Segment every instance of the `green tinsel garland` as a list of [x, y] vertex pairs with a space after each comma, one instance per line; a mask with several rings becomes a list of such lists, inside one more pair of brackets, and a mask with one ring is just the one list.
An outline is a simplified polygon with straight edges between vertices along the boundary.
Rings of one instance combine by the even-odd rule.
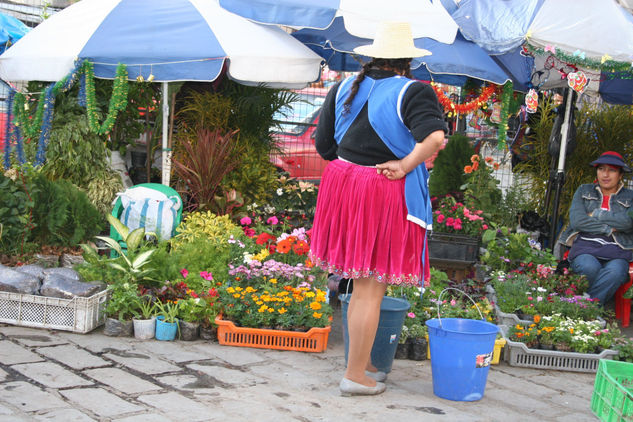
[[16, 92], [14, 98], [13, 110], [15, 121], [15, 125], [21, 128], [23, 137], [29, 139], [36, 139], [39, 135], [41, 125], [44, 112], [44, 107], [45, 101], [41, 100], [38, 102], [35, 114], [32, 117], [29, 112], [28, 101], [25, 95], [20, 92]]
[[536, 47], [527, 43], [526, 45], [529, 52], [533, 54], [542, 55], [549, 54], [564, 62], [578, 66], [607, 72], [612, 72], [631, 71], [633, 64], [628, 62], [623, 62], [612, 60], [606, 60], [603, 62], [600, 60], [583, 58], [577, 55], [567, 53], [558, 49], [556, 49], [554, 54], [541, 48]]
[[504, 84], [501, 99], [500, 121], [498, 125], [498, 131], [497, 135], [498, 141], [497, 147], [501, 150], [506, 148], [506, 136], [508, 128], [508, 112], [510, 104], [511, 99], [513, 94], [513, 85], [512, 81], [509, 81]]
[[128, 87], [127, 76], [127, 67], [123, 64], [118, 64], [116, 71], [116, 75], [113, 84], [112, 94], [110, 99], [108, 113], [103, 123], [99, 124], [98, 116], [96, 110], [96, 99], [94, 79], [94, 71], [92, 63], [84, 61], [85, 82], [86, 106], [89, 126], [92, 131], [100, 135], [107, 134], [112, 128], [120, 111], [124, 110], [127, 106]]

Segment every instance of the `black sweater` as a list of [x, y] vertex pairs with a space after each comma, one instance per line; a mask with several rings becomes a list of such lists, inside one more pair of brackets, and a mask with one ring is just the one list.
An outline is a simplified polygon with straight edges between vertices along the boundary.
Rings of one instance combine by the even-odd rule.
[[[338, 157], [357, 164], [371, 166], [391, 160], [398, 159], [380, 138], [369, 122], [367, 103], [363, 108], [344, 136], [338, 146], [334, 138], [335, 106], [336, 96], [340, 83], [330, 89], [324, 102], [315, 133], [315, 146], [320, 155], [327, 160], [333, 160]], [[447, 126], [443, 118], [443, 114], [435, 93], [431, 86], [421, 82], [415, 82], [409, 86], [403, 98], [401, 111], [404, 123], [418, 142], [423, 141], [429, 134], [440, 129], [447, 133]], [[373, 79], [380, 79], [395, 76], [394, 72], [374, 69], [366, 74]]]

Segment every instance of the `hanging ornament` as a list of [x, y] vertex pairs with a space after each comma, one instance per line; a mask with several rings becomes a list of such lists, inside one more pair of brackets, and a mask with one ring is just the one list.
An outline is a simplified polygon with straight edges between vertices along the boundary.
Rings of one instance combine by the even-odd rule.
[[436, 84], [432, 83], [431, 85], [435, 91], [439, 102], [447, 113], [453, 112], [458, 113], [470, 113], [479, 108], [483, 108], [488, 100], [496, 90], [496, 86], [489, 85], [482, 89], [482, 91], [480, 95], [474, 99], [464, 104], [455, 104]]
[[501, 119], [501, 110], [502, 106], [501, 102], [496, 102], [492, 107], [492, 111], [490, 116], [490, 120], [491, 122], [496, 124], [500, 123]]
[[117, 67], [110, 100], [109, 105], [108, 113], [103, 123], [99, 124], [96, 108], [96, 98], [94, 80], [94, 72], [92, 63], [84, 61], [85, 83], [85, 101], [87, 112], [89, 128], [96, 134], [103, 135], [109, 133], [115, 122], [119, 112], [127, 107], [128, 84], [127, 79], [127, 67], [123, 64], [119, 64]]
[[497, 149], [502, 150], [506, 148], [506, 141], [508, 126], [508, 117], [510, 104], [510, 100], [513, 95], [513, 84], [510, 80], [504, 84], [501, 98], [500, 121], [498, 125], [497, 138], [498, 138]]
[[534, 113], [537, 111], [538, 107], [538, 94], [536, 90], [532, 89], [530, 89], [526, 95], [525, 97], [526, 111], [529, 113]]
[[568, 85], [573, 89], [580, 94], [584, 91], [589, 81], [583, 71], [579, 71], [577, 72], [572, 72], [567, 74]]

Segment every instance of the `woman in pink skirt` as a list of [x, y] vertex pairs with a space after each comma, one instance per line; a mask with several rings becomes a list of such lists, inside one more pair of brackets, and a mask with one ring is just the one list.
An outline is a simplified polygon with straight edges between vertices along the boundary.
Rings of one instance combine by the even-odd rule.
[[433, 89], [426, 84], [409, 79], [410, 58], [431, 54], [414, 46], [409, 23], [391, 23], [382, 24], [372, 45], [357, 48], [355, 52], [373, 58], [356, 77], [347, 78], [329, 91], [321, 113], [315, 140], [317, 150], [323, 158], [331, 161], [324, 171], [320, 185], [311, 241], [311, 258], [317, 265], [331, 273], [354, 279], [352, 296], [347, 310], [349, 341], [347, 369], [339, 387], [343, 395], [369, 395], [382, 393], [385, 389], [386, 374], [376, 370], [369, 360], [379, 320], [380, 305], [388, 284], [419, 286], [429, 278], [426, 230], [431, 228], [432, 216], [428, 187], [428, 174], [424, 161], [438, 151], [443, 143], [446, 130], [443, 114]]

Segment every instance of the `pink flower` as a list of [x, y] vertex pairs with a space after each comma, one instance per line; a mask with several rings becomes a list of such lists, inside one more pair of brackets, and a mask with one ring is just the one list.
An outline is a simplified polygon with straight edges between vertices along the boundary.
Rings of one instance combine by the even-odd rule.
[[204, 279], [208, 281], [212, 281], [213, 280], [213, 276], [211, 272], [203, 271], [201, 271], [200, 274], [200, 276]]
[[246, 226], [251, 224], [252, 222], [251, 218], [247, 216], [245, 217], [244, 217], [240, 220], [240, 224]]
[[450, 302], [451, 306], [456, 306], [456, 302], [455, 299], [452, 299]]
[[255, 237], [255, 235], [256, 233], [254, 229], [245, 227], [244, 230], [245, 235], [250, 238]]
[[439, 214], [437, 218], [437, 222], [441, 224], [445, 219], [445, 216], [443, 214]]
[[189, 273], [187, 269], [184, 268], [180, 270], [180, 272], [183, 277], [183, 278], [187, 278], [187, 277]]
[[410, 318], [415, 318], [415, 313], [411, 312], [410, 312], [406, 315]]
[[267, 224], [273, 225], [277, 225], [279, 222], [278, 218], [276, 216], [272, 216], [267, 219]]
[[485, 230], [487, 230], [489, 228], [488, 225], [484, 224], [483, 224], [482, 228]]

